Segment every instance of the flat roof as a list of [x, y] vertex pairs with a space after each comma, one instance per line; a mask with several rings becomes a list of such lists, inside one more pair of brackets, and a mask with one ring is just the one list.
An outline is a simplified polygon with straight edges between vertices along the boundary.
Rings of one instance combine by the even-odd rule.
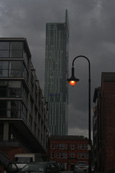
[[83, 136], [69, 135], [61, 135], [57, 136], [52, 136], [48, 139], [55, 140], [88, 140], [88, 138]]
[[114, 82], [115, 80], [115, 72], [102, 72], [102, 81], [104, 81], [107, 82], [105, 81], [110, 82]]

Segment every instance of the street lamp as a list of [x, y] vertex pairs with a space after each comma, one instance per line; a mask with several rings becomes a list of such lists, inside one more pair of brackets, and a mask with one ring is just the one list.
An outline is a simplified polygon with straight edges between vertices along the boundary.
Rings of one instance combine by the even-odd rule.
[[81, 58], [81, 57], [86, 59], [88, 61], [89, 67], [88, 65], [89, 69], [88, 67], [89, 71], [88, 69], [89, 73], [89, 77], [88, 82], [89, 80], [88, 96], [89, 96], [88, 99], [88, 103], [89, 117], [89, 121], [88, 119], [89, 125], [88, 123], [89, 129], [89, 173], [91, 173], [91, 76], [90, 63], [89, 59], [85, 56], [84, 55], [81, 55], [77, 56], [73, 59], [72, 64], [72, 76], [66, 80], [71, 84], [69, 85], [75, 86], [79, 80], [80, 79], [75, 78], [74, 73], [74, 62], [77, 58]]

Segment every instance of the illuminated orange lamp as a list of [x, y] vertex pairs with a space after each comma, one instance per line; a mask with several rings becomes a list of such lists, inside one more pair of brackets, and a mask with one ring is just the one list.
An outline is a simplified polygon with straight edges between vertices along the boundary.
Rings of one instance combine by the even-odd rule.
[[74, 67], [72, 67], [72, 76], [69, 78], [67, 80], [71, 86], [75, 86], [79, 80], [80, 79], [75, 78], [74, 73]]
[[72, 86], [74, 86], [78, 83], [76, 81], [72, 80], [73, 81], [69, 81], [69, 84]]
[[75, 86], [79, 80], [80, 79], [78, 79], [74, 77], [70, 77], [72, 78], [68, 78], [67, 80], [71, 86]]

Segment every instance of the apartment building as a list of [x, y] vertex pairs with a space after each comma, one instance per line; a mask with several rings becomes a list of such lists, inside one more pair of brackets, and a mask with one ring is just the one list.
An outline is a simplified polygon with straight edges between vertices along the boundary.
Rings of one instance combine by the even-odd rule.
[[25, 38], [0, 38], [0, 151], [7, 155], [11, 159], [13, 159], [15, 153], [26, 153], [28, 152], [45, 154], [47, 151], [48, 132], [47, 123], [48, 110], [46, 101], [44, 99], [42, 91], [40, 87], [39, 81], [37, 78], [36, 72], [32, 64], [31, 55], [27, 41]]
[[70, 136], [72, 135], [65, 136], [61, 135], [63, 136], [51, 136], [49, 139], [49, 160], [53, 160], [57, 162], [64, 170], [73, 170], [75, 166], [79, 161], [86, 162], [88, 166], [89, 153], [88, 155], [88, 139], [84, 137], [78, 136]]
[[104, 72], [102, 73], [101, 82], [101, 87], [95, 89], [94, 95], [94, 99], [93, 100], [95, 104], [94, 107], [93, 126], [93, 139], [94, 147], [93, 145], [94, 151], [94, 158], [95, 170], [98, 172], [115, 172], [115, 73], [113, 72]]

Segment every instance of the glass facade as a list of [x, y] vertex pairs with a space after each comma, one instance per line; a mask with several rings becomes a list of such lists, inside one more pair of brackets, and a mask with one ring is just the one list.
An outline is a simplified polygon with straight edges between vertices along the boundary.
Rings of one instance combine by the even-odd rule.
[[66, 19], [65, 23], [50, 23], [46, 24], [46, 48], [45, 67], [45, 90], [44, 88], [46, 100], [48, 103], [48, 112], [49, 130], [51, 135], [66, 135], [68, 130], [67, 106], [68, 100], [68, 89], [66, 80], [68, 75], [68, 44], [69, 36], [68, 27], [67, 10], [66, 13]]
[[7, 57], [12, 58], [22, 58], [23, 56], [23, 42], [0, 42], [0, 57], [5, 58], [9, 58]]
[[[6, 141], [10, 140], [17, 141], [17, 139], [24, 144], [29, 145], [25, 139], [27, 139], [27, 135], [31, 138], [36, 138], [36, 140], [32, 140], [33, 146], [37, 145], [36, 146], [37, 150], [41, 150], [42, 145], [42, 152], [46, 152], [47, 146], [48, 131], [47, 126], [47, 104], [44, 100], [41, 88], [34, 68], [32, 64], [31, 57], [31, 53], [28, 46], [27, 42], [25, 38], [0, 38], [0, 119], [2, 122], [0, 125], [0, 141]], [[16, 131], [17, 127], [20, 130], [19, 135]], [[25, 129], [26, 133], [23, 133], [23, 128]], [[40, 141], [40, 147], [38, 146]], [[35, 147], [33, 147], [33, 148], [35, 152]], [[9, 127], [13, 127], [12, 129]], [[30, 146], [31, 149], [31, 143]]]
[[28, 59], [25, 52], [24, 46], [24, 42], [22, 41], [3, 41], [3, 39], [0, 43], [0, 118], [21, 118], [26, 119], [27, 115], [27, 109], [25, 105], [27, 104], [27, 90], [25, 87], [23, 80], [20, 80], [23, 79], [26, 81], [27, 81], [27, 68], [28, 62], [27, 64]]
[[1, 61], [0, 64], [0, 78], [9, 77], [11, 78], [14, 77], [18, 78], [16, 77], [21, 77], [25, 78], [26, 81], [27, 79], [27, 71], [26, 69], [23, 61]]

